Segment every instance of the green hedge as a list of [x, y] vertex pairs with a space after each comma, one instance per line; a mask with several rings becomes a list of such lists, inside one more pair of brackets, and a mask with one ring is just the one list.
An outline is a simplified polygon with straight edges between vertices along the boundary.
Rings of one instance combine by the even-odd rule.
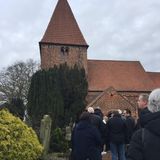
[[0, 110], [0, 160], [36, 160], [41, 156], [42, 152], [42, 147], [38, 140], [37, 136], [33, 130], [33, 129], [29, 127], [18, 118], [14, 116], [6, 110]]

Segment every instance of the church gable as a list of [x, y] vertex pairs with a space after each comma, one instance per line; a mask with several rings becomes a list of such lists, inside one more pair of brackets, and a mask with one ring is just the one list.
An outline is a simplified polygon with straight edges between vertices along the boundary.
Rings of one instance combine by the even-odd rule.
[[136, 117], [137, 113], [137, 109], [136, 105], [132, 104], [126, 96], [124, 96], [116, 91], [113, 87], [110, 87], [105, 90], [90, 103], [88, 104], [87, 108], [90, 107], [96, 108], [98, 106], [100, 107], [104, 114], [106, 114], [110, 111], [116, 110], [119, 109], [123, 110], [127, 108], [131, 110], [134, 116], [135, 115]]

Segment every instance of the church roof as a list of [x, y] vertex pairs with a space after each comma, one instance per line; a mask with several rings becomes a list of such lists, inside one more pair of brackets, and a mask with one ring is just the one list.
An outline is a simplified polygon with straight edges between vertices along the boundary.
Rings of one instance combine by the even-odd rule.
[[160, 72], [147, 72], [147, 73], [154, 83], [156, 87], [154, 88], [160, 88]]
[[69, 5], [67, 1], [68, 0], [59, 0], [54, 11], [47, 28], [43, 37], [40, 43], [47, 43], [62, 44], [75, 45], [88, 46], [80, 30], [75, 18]]
[[148, 74], [147, 74], [139, 61], [122, 61], [104, 60], [88, 60], [88, 79], [89, 91], [102, 91], [112, 86], [113, 87], [118, 91], [149, 91], [154, 90], [155, 86], [153, 82], [150, 78]]

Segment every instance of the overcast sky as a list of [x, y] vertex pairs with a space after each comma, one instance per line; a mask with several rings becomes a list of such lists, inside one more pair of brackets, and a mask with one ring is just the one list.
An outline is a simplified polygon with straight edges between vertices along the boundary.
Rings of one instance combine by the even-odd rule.
[[[141, 62], [146, 71], [156, 71], [160, 72], [160, 4], [160, 0], [68, 0], [80, 28], [89, 46], [88, 53], [88, 59], [125, 60], [137, 60]], [[40, 55], [38, 42], [41, 40], [57, 2], [57, 0], [0, 0], [1, 9], [0, 10], [0, 69], [9, 65], [18, 60], [25, 60], [31, 58], [35, 60], [40, 60]]]

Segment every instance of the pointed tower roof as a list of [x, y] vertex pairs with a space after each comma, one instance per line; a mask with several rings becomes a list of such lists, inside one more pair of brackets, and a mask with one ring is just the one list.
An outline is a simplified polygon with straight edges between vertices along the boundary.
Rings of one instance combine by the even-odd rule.
[[67, 1], [68, 0], [59, 0], [54, 11], [50, 21], [43, 37], [40, 43], [49, 43], [60, 44], [77, 45], [88, 46], [80, 30], [75, 18], [69, 5]]

